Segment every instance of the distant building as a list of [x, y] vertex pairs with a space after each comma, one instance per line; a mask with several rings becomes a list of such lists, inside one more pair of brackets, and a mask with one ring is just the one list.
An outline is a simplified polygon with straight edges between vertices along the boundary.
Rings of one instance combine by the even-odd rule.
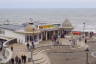
[[7, 35], [5, 36], [16, 38], [17, 40], [17, 42], [24, 43], [25, 44], [29, 42], [29, 43], [34, 42], [34, 44], [39, 44], [39, 42], [43, 40], [47, 40], [51, 39], [53, 33], [54, 33], [58, 36], [61, 36], [62, 33], [66, 31], [70, 32], [73, 28], [72, 24], [70, 23], [68, 19], [66, 19], [63, 24], [41, 24], [43, 25], [39, 24], [35, 24], [31, 22], [30, 23], [26, 23], [21, 25], [19, 25], [5, 24], [0, 26], [0, 33], [3, 35]]

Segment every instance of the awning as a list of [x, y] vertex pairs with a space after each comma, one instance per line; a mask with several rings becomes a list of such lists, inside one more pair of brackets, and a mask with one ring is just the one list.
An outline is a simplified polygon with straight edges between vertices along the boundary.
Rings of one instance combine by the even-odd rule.
[[81, 35], [81, 32], [73, 32], [74, 35]]

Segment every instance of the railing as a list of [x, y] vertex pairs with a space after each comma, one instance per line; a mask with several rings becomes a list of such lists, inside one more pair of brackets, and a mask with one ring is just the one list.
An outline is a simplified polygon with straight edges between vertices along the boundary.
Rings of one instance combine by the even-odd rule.
[[17, 43], [17, 39], [15, 38], [16, 39], [12, 39], [4, 42], [3, 46], [6, 46], [12, 44]]
[[4, 56], [4, 60], [3, 63], [5, 63], [9, 62], [10, 58], [11, 60], [12, 54], [12, 53], [10, 49], [8, 48], [6, 48]]
[[[35, 54], [32, 55], [34, 55], [42, 51], [43, 50], [47, 50], [45, 51], [56, 49], [60, 49], [65, 48], [69, 49], [74, 48], [70, 45], [47, 45], [45, 46], [38, 46], [34, 48], [36, 49], [33, 49], [33, 53]], [[35, 53], [34, 52], [38, 51], [39, 52]]]
[[[66, 53], [72, 53], [73, 54], [73, 53], [77, 53], [77, 52], [74, 52], [74, 51], [67, 50], [66, 52], [64, 48], [69, 48], [70, 49], [70, 48], [73, 48], [71, 45], [46, 45], [46, 46], [40, 46], [40, 47], [39, 46], [35, 48], [35, 50], [33, 51], [33, 55], [36, 55], [42, 52], [47, 51], [48, 53], [61, 53], [61, 51], [60, 52], [54, 52], [54, 51], [51, 51], [52, 49], [62, 49], [63, 50], [62, 53], [65, 53], [66, 54]], [[47, 61], [46, 60], [43, 61], [40, 61], [40, 60], [42, 60], [42, 58], [36, 60], [34, 60], [34, 63], [35, 61], [40, 61], [39, 64], [41, 64]], [[82, 53], [82, 52], [85, 53], [84, 49], [83, 51], [78, 51], [78, 53]], [[62, 49], [63, 48], [63, 49]], [[50, 52], [51, 51], [51, 52]]]
[[5, 64], [11, 59], [12, 55], [12, 51], [8, 48], [5, 48], [9, 45], [15, 43], [17, 43], [17, 39], [15, 38], [16, 39], [12, 39], [4, 42], [3, 45], [5, 51], [4, 54], [4, 60], [0, 63], [5, 63]]

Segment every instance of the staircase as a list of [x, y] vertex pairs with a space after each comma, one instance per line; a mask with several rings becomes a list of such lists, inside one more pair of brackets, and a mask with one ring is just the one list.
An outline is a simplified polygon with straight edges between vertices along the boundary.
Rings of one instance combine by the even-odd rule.
[[34, 64], [51, 64], [49, 57], [47, 56], [47, 52], [46, 51], [48, 50], [35, 50], [33, 53], [33, 58]]

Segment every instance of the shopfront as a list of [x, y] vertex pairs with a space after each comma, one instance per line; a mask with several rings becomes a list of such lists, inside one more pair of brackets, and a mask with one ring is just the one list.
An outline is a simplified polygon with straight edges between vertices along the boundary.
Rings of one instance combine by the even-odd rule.
[[52, 36], [54, 32], [57, 36], [60, 35], [59, 29], [60, 25], [61, 24], [54, 24], [50, 25], [45, 25], [39, 26], [39, 29], [44, 32], [42, 32], [43, 40], [48, 40], [52, 39]]

